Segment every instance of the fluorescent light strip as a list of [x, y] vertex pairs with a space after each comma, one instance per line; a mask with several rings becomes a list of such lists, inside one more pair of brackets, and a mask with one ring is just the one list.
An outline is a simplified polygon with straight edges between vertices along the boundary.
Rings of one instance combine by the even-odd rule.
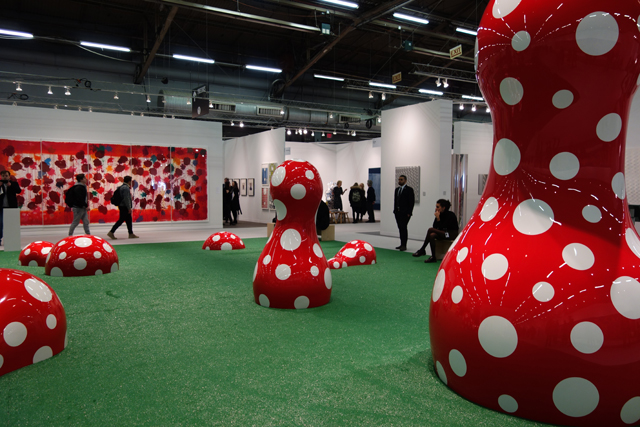
[[442, 96], [443, 94], [443, 92], [437, 91], [428, 90], [424, 89], [419, 89], [419, 92], [425, 94], [435, 95]]
[[395, 85], [385, 84], [373, 82], [369, 82], [369, 85], [374, 87], [378, 87], [392, 89], [396, 89], [396, 87]]
[[335, 77], [323, 75], [318, 74], [314, 74], [314, 76], [315, 78], [331, 80], [338, 81], [344, 81], [344, 78]]
[[467, 29], [460, 27], [459, 27], [455, 29], [457, 30], [455, 31], [459, 32], [472, 35], [475, 36], [477, 36], [477, 31], [475, 31]]
[[90, 42], [82, 41], [79, 43], [83, 46], [99, 48], [104, 49], [120, 51], [125, 52], [130, 52], [129, 48], [103, 44], [96, 43]]
[[338, 5], [345, 7], [357, 9], [360, 6], [356, 3], [339, 0], [323, 0], [321, 1]]
[[206, 58], [201, 58], [176, 54], [173, 54], [173, 58], [198, 62], [202, 62], [212, 64], [216, 63], [215, 62], [214, 60]]
[[281, 73], [282, 71], [281, 69], [273, 68], [258, 66], [250, 65], [246, 65], [247, 70], [248, 69], [262, 71], [277, 73]]
[[400, 13], [394, 13], [393, 16], [394, 17], [398, 19], [401, 19], [418, 23], [426, 25], [427, 24], [429, 24], [429, 21], [425, 19], [420, 18], [410, 15], [408, 15]]
[[462, 95], [463, 100], [464, 99], [467, 99], [479, 101], [483, 102], [485, 100], [481, 97], [471, 96], [466, 95]]
[[32, 34], [23, 32], [14, 31], [10, 30], [0, 29], [0, 34], [30, 39], [34, 37]]

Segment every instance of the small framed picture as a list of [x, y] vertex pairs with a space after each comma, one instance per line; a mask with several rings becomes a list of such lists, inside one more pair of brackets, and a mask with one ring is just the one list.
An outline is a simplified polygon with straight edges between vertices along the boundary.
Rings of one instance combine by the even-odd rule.
[[246, 178], [242, 178], [241, 177], [239, 187], [240, 185], [240, 195], [243, 196], [247, 196], [247, 180]]
[[251, 178], [247, 179], [247, 190], [248, 196], [254, 196], [254, 184], [255, 186], [254, 180], [255, 182], [254, 178]]
[[262, 209], [268, 210], [269, 208], [269, 187], [267, 186], [263, 186], [261, 190], [261, 205]]

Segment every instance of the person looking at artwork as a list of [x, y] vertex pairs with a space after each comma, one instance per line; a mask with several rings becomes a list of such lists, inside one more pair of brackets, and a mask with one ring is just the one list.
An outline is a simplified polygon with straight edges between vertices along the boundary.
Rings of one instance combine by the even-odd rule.
[[232, 196], [231, 191], [231, 186], [230, 182], [228, 178], [224, 178], [223, 191], [223, 221], [226, 223], [231, 222], [231, 204], [230, 206]]
[[231, 196], [230, 205], [230, 212], [232, 219], [229, 225], [237, 225], [237, 216], [242, 213], [241, 211], [239, 197], [240, 193], [237, 181], [233, 181], [230, 191]]
[[3, 224], [4, 208], [18, 208], [17, 194], [20, 194], [22, 190], [16, 180], [7, 169], [0, 173], [1, 182], [0, 185], [0, 240], [3, 240]]
[[398, 186], [395, 191], [394, 196], [394, 213], [398, 228], [401, 242], [400, 246], [395, 248], [401, 251], [406, 251], [406, 246], [408, 238], [408, 224], [410, 220], [415, 202], [415, 197], [413, 188], [407, 185], [407, 179], [405, 175], [400, 175], [398, 179]]
[[367, 183], [368, 188], [367, 191], [366, 202], [368, 218], [369, 223], [375, 222], [374, 206], [376, 199], [375, 189], [373, 188], [373, 184], [372, 180], [368, 180]]
[[349, 196], [349, 202], [352, 209], [353, 215], [353, 223], [358, 223], [361, 216], [362, 198], [361, 189], [356, 181], [353, 186], [350, 187]]
[[432, 227], [428, 229], [423, 245], [418, 251], [413, 254], [414, 258], [426, 255], [425, 249], [427, 245], [430, 245], [431, 255], [424, 263], [436, 262], [435, 252], [436, 240], [454, 239], [458, 234], [459, 228], [456, 214], [450, 211], [451, 203], [447, 200], [443, 199], [439, 199], [436, 204], [436, 208], [434, 214], [435, 218]]
[[76, 177], [76, 184], [67, 190], [68, 196], [66, 199], [73, 212], [73, 220], [69, 229], [69, 236], [73, 236], [75, 228], [76, 228], [80, 221], [82, 221], [85, 234], [90, 235], [89, 222], [89, 210], [88, 203], [87, 180], [85, 174], [78, 174]]
[[[107, 234], [108, 237], [112, 239], [117, 239], [114, 235], [115, 231], [121, 226], [123, 222], [126, 222], [129, 235], [129, 238], [136, 238], [140, 237], [133, 233], [132, 224], [132, 209], [131, 186], [132, 176], [125, 176], [123, 180], [123, 185], [117, 188], [116, 192], [119, 192], [120, 201], [118, 205], [119, 213], [119, 218], [112, 228]], [[115, 191], [113, 197], [116, 197]]]
[[342, 199], [341, 198], [344, 193], [344, 192], [341, 186], [342, 186], [342, 181], [338, 180], [336, 185], [333, 189], [333, 209], [335, 210], [342, 211], [343, 209]]

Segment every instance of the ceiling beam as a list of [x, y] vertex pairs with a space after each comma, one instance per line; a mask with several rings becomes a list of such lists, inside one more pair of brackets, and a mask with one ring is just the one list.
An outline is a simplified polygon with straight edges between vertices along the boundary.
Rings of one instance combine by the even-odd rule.
[[157, 37], [153, 47], [147, 56], [145, 61], [136, 76], [134, 80], [134, 84], [141, 84], [151, 64], [154, 59], [159, 48], [178, 10], [178, 6], [173, 6], [170, 11], [160, 32]]

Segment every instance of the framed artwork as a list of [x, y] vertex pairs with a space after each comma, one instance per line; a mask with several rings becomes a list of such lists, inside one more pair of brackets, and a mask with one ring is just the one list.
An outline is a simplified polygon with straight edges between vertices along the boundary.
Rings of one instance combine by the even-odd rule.
[[245, 178], [243, 178], [238, 181], [240, 181], [239, 185], [240, 189], [240, 195], [243, 196], [247, 196], [247, 179]]
[[268, 168], [268, 164], [263, 164], [261, 170], [262, 181], [262, 185], [267, 185], [269, 184], [268, 179], [269, 181]]
[[261, 190], [261, 208], [265, 210], [269, 210], [269, 187], [267, 186], [263, 186]]
[[254, 178], [251, 178], [247, 179], [247, 190], [248, 196], [254, 196], [254, 180], [255, 182]]

